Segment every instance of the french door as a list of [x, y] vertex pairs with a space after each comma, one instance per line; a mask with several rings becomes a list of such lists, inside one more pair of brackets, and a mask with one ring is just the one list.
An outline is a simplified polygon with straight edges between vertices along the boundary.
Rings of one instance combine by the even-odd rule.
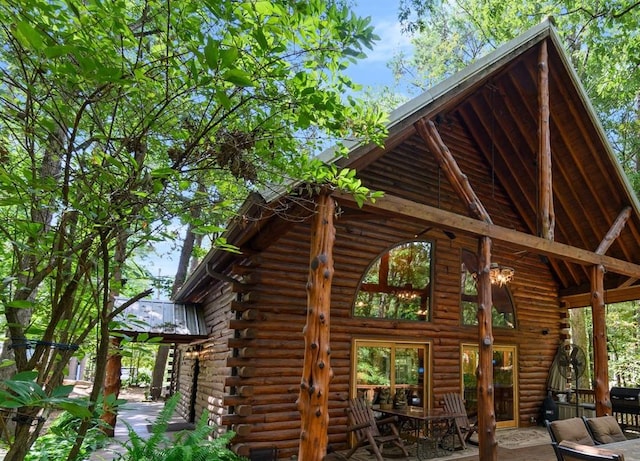
[[378, 403], [382, 389], [388, 389], [392, 397], [399, 391], [404, 392], [409, 405], [429, 407], [428, 379], [429, 349], [428, 344], [405, 342], [394, 342], [363, 340], [355, 340], [353, 345], [352, 380], [352, 396], [364, 397], [369, 403], [374, 404]]
[[[498, 427], [517, 427], [518, 416], [517, 387], [517, 355], [515, 346], [493, 345], [494, 408]], [[477, 386], [476, 371], [479, 361], [478, 345], [464, 344], [462, 348], [461, 366], [462, 370], [462, 387], [467, 411], [471, 413], [477, 412]]]

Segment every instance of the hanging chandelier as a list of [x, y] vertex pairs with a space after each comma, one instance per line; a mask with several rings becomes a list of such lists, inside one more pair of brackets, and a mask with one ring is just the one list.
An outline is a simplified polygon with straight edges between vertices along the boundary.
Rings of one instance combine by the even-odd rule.
[[[514, 269], [510, 267], [500, 265], [496, 263], [491, 263], [489, 273], [490, 283], [493, 285], [503, 286], [511, 282], [515, 273]], [[472, 273], [473, 278], [477, 281], [478, 275], [477, 271]]]
[[502, 286], [511, 282], [516, 271], [512, 267], [501, 266], [496, 263], [491, 263], [489, 275], [491, 284], [495, 285]]

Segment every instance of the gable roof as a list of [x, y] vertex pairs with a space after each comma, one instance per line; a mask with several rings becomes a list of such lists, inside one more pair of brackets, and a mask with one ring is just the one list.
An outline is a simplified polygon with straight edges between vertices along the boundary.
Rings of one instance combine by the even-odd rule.
[[[496, 225], [532, 236], [540, 235], [538, 160], [538, 72], [540, 44], [546, 43], [548, 52], [550, 133], [553, 205], [555, 216], [555, 241], [575, 249], [595, 252], [618, 217], [626, 211], [630, 216], [606, 252], [607, 257], [634, 263], [625, 274], [608, 273], [605, 281], [607, 290], [616, 290], [620, 299], [612, 297], [607, 301], [639, 298], [640, 294], [635, 273], [640, 260], [640, 218], [638, 201], [616, 159], [586, 94], [569, 62], [551, 22], [545, 21], [394, 111], [388, 125], [389, 133], [384, 146], [358, 145], [352, 148], [348, 157], [335, 160], [339, 166], [355, 168], [366, 177], [379, 159], [391, 154], [434, 158], [416, 131], [415, 123], [422, 119], [433, 120], [454, 158], [463, 160], [472, 187], [500, 187], [509, 198], [509, 202], [501, 205], [509, 208], [518, 216], [517, 220], [495, 218]], [[590, 292], [589, 265], [571, 258], [552, 257], [548, 261], [563, 296], [571, 305], [586, 305], [589, 301], [584, 295]], [[213, 250], [176, 295], [178, 300], [189, 299], [208, 278], [215, 278], [231, 256]], [[238, 224], [229, 228], [230, 243], [241, 245], [254, 235], [263, 224], [244, 227]], [[244, 205], [260, 214], [262, 198], [255, 196]], [[334, 161], [330, 150], [321, 155], [327, 161]], [[491, 216], [496, 204], [485, 203]], [[279, 198], [273, 195], [265, 196], [268, 203]], [[464, 207], [452, 211], [465, 216]], [[419, 195], [412, 195], [414, 202], [421, 202]]]

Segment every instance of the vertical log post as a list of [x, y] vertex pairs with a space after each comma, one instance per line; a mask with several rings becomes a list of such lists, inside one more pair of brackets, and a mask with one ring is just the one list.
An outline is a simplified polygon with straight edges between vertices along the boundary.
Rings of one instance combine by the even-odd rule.
[[335, 230], [333, 222], [335, 203], [327, 191], [323, 191], [318, 198], [316, 212], [312, 225], [309, 275], [307, 285], [307, 319], [304, 331], [305, 347], [303, 370], [297, 407], [301, 414], [301, 432], [298, 459], [306, 461], [322, 461], [327, 452], [329, 415], [328, 410], [328, 398], [329, 384], [333, 374], [330, 364], [330, 307], [331, 285], [334, 271], [333, 262], [333, 249], [335, 238]]
[[479, 459], [483, 461], [497, 461], [497, 442], [495, 437], [496, 423], [494, 400], [493, 367], [492, 304], [492, 296], [490, 276], [491, 252], [491, 241], [489, 237], [480, 237], [478, 248], [478, 270], [477, 274], [478, 296], [478, 310], [477, 314], [479, 342], [479, 363], [477, 373], [478, 415]]
[[[121, 337], [112, 337], [110, 340], [110, 350], [106, 365], [104, 393], [105, 398], [112, 394], [117, 398], [121, 389], [121, 376], [122, 356], [120, 351], [121, 347]], [[117, 418], [117, 414], [109, 410], [105, 403], [104, 405], [104, 411], [101, 419], [107, 424], [103, 430], [108, 437], [113, 437]]]
[[539, 190], [540, 236], [550, 241], [554, 240], [555, 213], [553, 206], [552, 171], [550, 133], [549, 82], [548, 58], [547, 41], [542, 41], [540, 48], [538, 67], [538, 95], [539, 117], [538, 130], [539, 147], [538, 151], [539, 163]]
[[595, 391], [596, 415], [601, 416], [607, 414], [611, 414], [611, 405], [609, 389], [608, 360], [607, 348], [606, 317], [604, 297], [604, 274], [605, 270], [602, 265], [593, 265], [591, 273], [591, 303], [593, 324]]

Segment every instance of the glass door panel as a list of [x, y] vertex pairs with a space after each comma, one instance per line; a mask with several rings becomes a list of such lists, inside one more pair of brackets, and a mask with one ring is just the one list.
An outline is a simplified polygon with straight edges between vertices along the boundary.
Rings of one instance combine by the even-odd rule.
[[376, 403], [379, 396], [379, 389], [383, 387], [390, 387], [391, 383], [391, 347], [375, 346], [370, 346], [362, 345], [357, 348], [356, 396], [363, 397], [370, 403]]
[[428, 362], [428, 346], [421, 344], [376, 342], [368, 341], [355, 341], [355, 355], [356, 359], [355, 370], [355, 395], [366, 398], [372, 404], [378, 403], [379, 394], [383, 388], [387, 388], [393, 397], [398, 391], [403, 392], [409, 405], [421, 406], [428, 405], [426, 390], [425, 366]]
[[[517, 427], [517, 398], [516, 351], [515, 346], [502, 346], [494, 345], [493, 354], [494, 400], [494, 408], [498, 427]], [[476, 372], [479, 358], [478, 347], [474, 345], [462, 345], [462, 375], [463, 381], [462, 385], [466, 408], [469, 413], [477, 413], [477, 385]]]

